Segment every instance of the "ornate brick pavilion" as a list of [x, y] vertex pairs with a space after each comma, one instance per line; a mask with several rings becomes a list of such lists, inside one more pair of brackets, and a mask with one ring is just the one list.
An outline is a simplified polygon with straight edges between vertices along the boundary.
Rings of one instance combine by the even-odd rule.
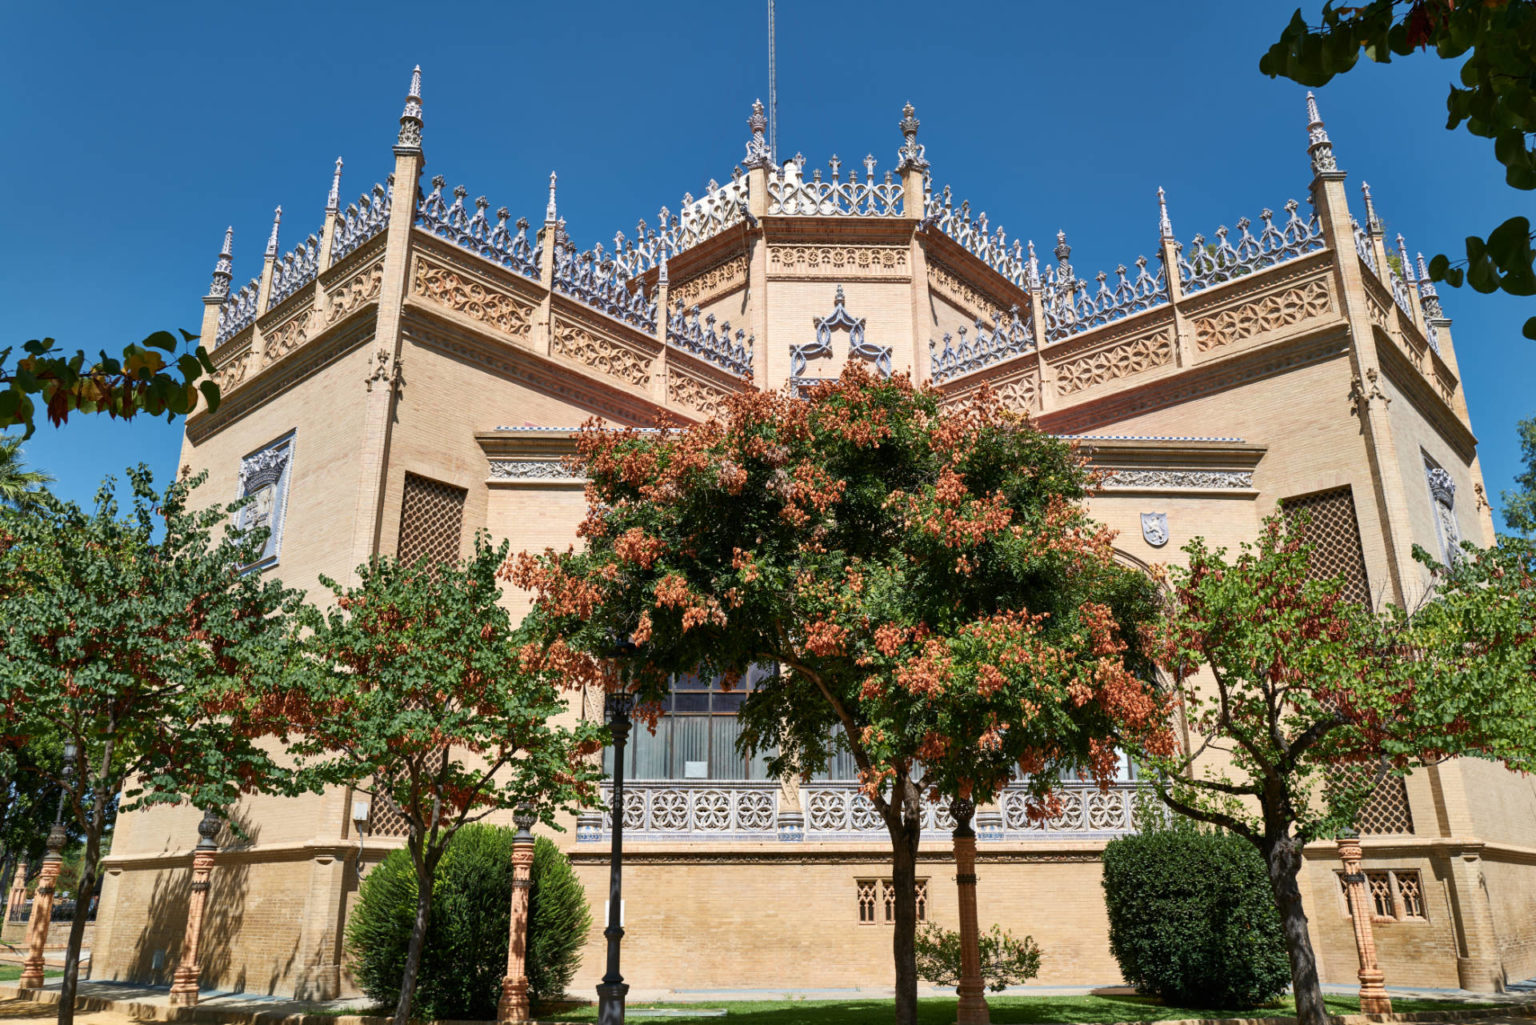
[[[539, 229], [438, 176], [424, 184], [419, 71], [401, 118], [392, 176], [343, 207], [339, 160], [320, 229], [284, 252], [275, 220], [259, 274], [233, 291], [229, 232], [203, 304], [224, 404], [188, 419], [182, 462], [211, 471], [211, 496], [257, 495], [246, 514], [272, 526], [265, 569], [312, 591], [321, 572], [342, 578], [376, 552], [457, 557], [478, 527], [525, 549], [573, 542], [583, 484], [562, 465], [573, 426], [595, 415], [618, 425], [708, 417], [725, 395], [748, 386], [796, 387], [859, 359], [961, 396], [985, 383], [1050, 430], [1077, 437], [1109, 476], [1091, 511], [1119, 531], [1124, 559], [1138, 565], [1173, 559], [1194, 534], [1233, 547], [1275, 511], [1311, 510], [1318, 546], [1362, 598], [1411, 602], [1426, 586], [1410, 546], [1446, 553], [1461, 538], [1490, 541], [1492, 528], [1447, 317], [1403, 239], [1385, 240], [1367, 188], [1356, 213], [1315, 103], [1308, 97], [1309, 203], [1290, 201], [1180, 245], [1162, 201], [1150, 256], [1095, 275], [1076, 270], [1063, 235], [1045, 261], [936, 182], [908, 105], [894, 171], [770, 159], [759, 105], [740, 167], [611, 247], [575, 248], [557, 211], [554, 176]], [[887, 840], [841, 766], [813, 783], [771, 779], [732, 749], [739, 696], [680, 682], [656, 735], [641, 732], [631, 751], [624, 974], [638, 988], [888, 985]], [[1376, 943], [1388, 983], [1487, 989], [1536, 974], [1536, 786], [1488, 764], [1459, 761], [1418, 773], [1377, 793], [1361, 844]], [[344, 789], [301, 800], [253, 799], [236, 810], [251, 839], [219, 853], [208, 897], [201, 955], [205, 985], [326, 998], [350, 992], [341, 935], [362, 871], [401, 841], [399, 818]], [[979, 813], [981, 922], [1035, 935], [1047, 954], [1041, 982], [1099, 984], [1119, 977], [1107, 943], [1098, 861], [1104, 842], [1133, 826], [1130, 778], [1106, 792], [1070, 782], [1063, 817], [1030, 827], [1011, 795]], [[177, 962], [198, 813], [184, 808], [127, 814], [117, 825], [93, 956], [96, 978], [168, 981]], [[1303, 886], [1326, 982], [1353, 982], [1357, 955], [1332, 842], [1310, 848]], [[935, 807], [920, 866], [926, 918], [953, 925], [957, 914], [945, 809]], [[603, 915], [607, 819], [591, 813], [562, 836]], [[574, 989], [588, 993], [602, 970], [598, 922]], [[569, 714], [596, 715], [596, 700], [584, 695]]]

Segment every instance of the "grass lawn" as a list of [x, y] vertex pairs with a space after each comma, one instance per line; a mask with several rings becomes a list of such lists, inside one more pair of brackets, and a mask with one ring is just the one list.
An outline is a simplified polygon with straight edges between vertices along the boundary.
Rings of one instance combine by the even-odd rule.
[[[1286, 1016], [1295, 1013], [1289, 997], [1257, 1010], [1216, 1011], [1167, 1006], [1152, 997], [1132, 996], [1023, 997], [1019, 996], [988, 996], [993, 1025], [1061, 1025], [1087, 1023], [1151, 1022], [1185, 1018]], [[864, 1025], [892, 1020], [892, 1001], [872, 1000], [857, 1001], [771, 1001], [700, 1004], [629, 1004], [630, 1010], [647, 1007], [728, 1011], [724, 1017], [687, 1015], [644, 1018], [636, 1016], [636, 1020], [663, 1023], [718, 1023], [723, 1020], [762, 1025]], [[923, 1025], [953, 1025], [957, 1001], [950, 998], [920, 998], [918, 1020]], [[1394, 999], [1394, 1011], [1406, 1012], [1485, 1006], [1446, 1001]], [[583, 1022], [596, 1020], [595, 1005], [556, 1015], [538, 1014], [540, 1021]], [[1357, 997], [1328, 996], [1325, 1001], [1331, 1014], [1359, 1013]]]
[[[21, 973], [21, 966], [13, 964], [0, 964], [0, 982], [13, 982], [19, 980]], [[58, 977], [62, 975], [61, 971], [54, 969], [45, 969], [45, 978]]]

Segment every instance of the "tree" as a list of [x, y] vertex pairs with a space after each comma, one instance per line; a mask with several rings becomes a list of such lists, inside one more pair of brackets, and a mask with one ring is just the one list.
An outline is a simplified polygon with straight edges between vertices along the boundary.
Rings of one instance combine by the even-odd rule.
[[297, 622], [308, 635], [285, 684], [266, 708], [273, 724], [285, 723], [293, 755], [330, 783], [347, 784], [400, 813], [408, 825], [407, 845], [414, 876], [414, 912], [395, 1014], [397, 1025], [408, 1024], [432, 908], [434, 879], [445, 851], [461, 827], [496, 810], [532, 804], [547, 825], [561, 808], [592, 793], [595, 773], [582, 759], [601, 747], [601, 726], [589, 722], [566, 728], [553, 722], [566, 708], [552, 676], [520, 669], [509, 615], [501, 605], [497, 571], [508, 555], [506, 541], [495, 549], [479, 534], [473, 556], [462, 565], [404, 564], [384, 555], [359, 568], [359, 584], [348, 588], [322, 576], [335, 601], [327, 612], [306, 605]]
[[52, 476], [44, 472], [26, 469], [22, 457], [21, 446], [23, 438], [14, 436], [0, 437], [0, 504], [22, 510], [28, 509], [36, 502], [41, 491], [55, 480]]
[[211, 412], [220, 402], [219, 388], [211, 379], [214, 369], [207, 350], [200, 345], [174, 356], [182, 343], [192, 344], [199, 337], [182, 330], [180, 343], [169, 331], [157, 331], [137, 345], [127, 345], [119, 358], [103, 351], [91, 362], [82, 349], [70, 356], [50, 338], [29, 340], [22, 347], [22, 355], [12, 361], [14, 347], [0, 348], [0, 429], [23, 424], [26, 438], [34, 432], [36, 408], [32, 397], [42, 399], [49, 421], [57, 427], [67, 421], [70, 412], [103, 413], [115, 418], [129, 419], [141, 412], [170, 417], [192, 413], [201, 397]]
[[1517, 422], [1524, 471], [1515, 476], [1516, 490], [1505, 490], [1501, 494], [1505, 523], [1508, 528], [1527, 538], [1536, 537], [1536, 416]]
[[[203, 476], [179, 480], [157, 494], [147, 467], [130, 470], [131, 509], [121, 518], [113, 479], [105, 481], [91, 510], [45, 497], [31, 514], [5, 520], [8, 544], [0, 558], [0, 578], [16, 583], [0, 605], [0, 670], [6, 682], [0, 697], [0, 736], [48, 735], [78, 745], [80, 770], [65, 778], [53, 759], [39, 769], [65, 792], [65, 809], [84, 835], [84, 855], [77, 899], [87, 907], [98, 891], [102, 842], [116, 796], [123, 811], [149, 804], [189, 802], [198, 807], [224, 807], [249, 790], [296, 793], [300, 779], [275, 763], [259, 743], [252, 695], [281, 654], [284, 616], [296, 606], [299, 595], [246, 568], [260, 556], [265, 531], [243, 532], [228, 522], [239, 503], [194, 510], [188, 504]], [[84, 915], [71, 926], [59, 1010], [60, 1025], [72, 1022]]]
[[659, 433], [586, 426], [576, 443], [588, 480], [584, 551], [520, 556], [508, 570], [515, 583], [536, 593], [526, 626], [541, 639], [525, 651], [526, 662], [594, 687], [633, 689], [653, 710], [674, 676], [691, 673], [740, 681], [754, 665], [777, 665], [744, 699], [740, 749], [769, 755], [769, 772], [808, 775], [825, 767], [835, 749], [848, 750], [891, 840], [897, 1021], [910, 1024], [916, 1014], [915, 863], [926, 799], [941, 793], [984, 800], [1022, 770], [1038, 817], [1052, 813], [1051, 790], [1067, 767], [1112, 776], [1116, 732], [1138, 733], [1159, 750], [1171, 744], [1156, 700], [1134, 671], [1146, 665], [1136, 625], [1152, 611], [1150, 582], [1113, 562], [1111, 533], [1089, 520], [1080, 506], [1091, 479], [1070, 446], [1039, 431], [987, 393], [951, 408], [903, 379], [877, 379], [856, 365], [800, 397], [756, 392], [733, 395], [720, 419]]
[[[1439, 57], [1450, 60], [1471, 52], [1459, 73], [1463, 88], [1452, 86], [1447, 99], [1448, 130], [1464, 125], [1471, 134], [1494, 140], [1494, 157], [1504, 166], [1506, 183], [1519, 190], [1536, 190], [1536, 37], [1536, 0], [1483, 0], [1461, 3], [1450, 0], [1376, 0], [1335, 8], [1330, 0], [1323, 5], [1320, 27], [1309, 26], [1299, 10], [1259, 63], [1259, 71], [1272, 77], [1283, 76], [1308, 86], [1321, 86], [1354, 66], [1362, 54], [1381, 64], [1431, 46]], [[1465, 240], [1466, 260], [1454, 266], [1445, 254], [1435, 256], [1428, 267], [1431, 279], [1459, 287], [1464, 281], [1480, 293], [1502, 290], [1515, 296], [1536, 296], [1536, 253], [1530, 220], [1520, 215], [1506, 220], [1484, 238], [1469, 236]], [[1536, 340], [1535, 315], [1526, 321], [1522, 334]]]
[[[1173, 590], [1159, 634], [1160, 659], [1171, 677], [1192, 734], [1202, 739], [1196, 750], [1178, 757], [1142, 752], [1160, 796], [1174, 811], [1230, 831], [1252, 844], [1263, 857], [1286, 943], [1299, 1020], [1305, 1025], [1323, 1025], [1326, 1019], [1298, 881], [1304, 844], [1350, 830], [1363, 803], [1385, 775], [1453, 755], [1478, 754], [1523, 769], [1533, 764], [1526, 724], [1536, 712], [1531, 575], [1468, 552], [1468, 567], [1456, 570], [1430, 603], [1411, 613], [1391, 606], [1379, 615], [1342, 599], [1343, 581], [1312, 576], [1307, 546], [1275, 517], [1266, 521], [1260, 538], [1231, 561], [1198, 538], [1184, 548], [1189, 566], [1171, 570]], [[1506, 573], [1500, 590], [1479, 586], [1497, 580], [1497, 570]]]

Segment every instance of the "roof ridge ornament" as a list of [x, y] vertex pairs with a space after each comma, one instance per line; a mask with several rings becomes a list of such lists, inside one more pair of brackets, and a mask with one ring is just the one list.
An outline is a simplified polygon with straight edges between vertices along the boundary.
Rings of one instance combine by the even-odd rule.
[[212, 276], [212, 282], [208, 297], [227, 297], [232, 278], [232, 226], [227, 226], [223, 241]]
[[762, 103], [760, 99], [754, 101], [751, 114], [746, 122], [753, 136], [746, 145], [746, 155], [742, 165], [748, 169], [771, 168], [773, 161], [765, 134], [768, 124]]
[[1159, 235], [1161, 240], [1174, 241], [1174, 234], [1167, 209], [1165, 191], [1160, 185], [1157, 190], [1159, 206]]
[[897, 171], [902, 174], [910, 170], [925, 170], [930, 166], [925, 157], [925, 147], [915, 140], [921, 122], [915, 117], [915, 107], [908, 101], [903, 108], [903, 116], [898, 126], [904, 137], [904, 144], [899, 148]]
[[396, 147], [399, 150], [419, 152], [421, 148], [422, 134], [421, 69], [419, 64], [414, 67], [409, 91], [401, 117]]
[[277, 255], [279, 243], [279, 230], [282, 213], [282, 208], [279, 204], [275, 209], [274, 220], [265, 252], [266, 258], [273, 258]]
[[557, 178], [556, 172], [552, 171], [549, 178], [548, 195], [546, 211], [546, 223], [552, 223], [558, 221], [556, 196]]
[[1362, 180], [1361, 186], [1366, 212], [1366, 229], [1373, 235], [1379, 235], [1383, 233], [1383, 226], [1377, 215], [1374, 207], [1371, 189], [1368, 183]]
[[1331, 143], [1318, 109], [1314, 94], [1310, 90], [1306, 97], [1308, 117], [1309, 154], [1314, 174], [1339, 173]]
[[343, 165], [342, 157], [338, 156], [335, 162], [334, 171], [326, 206], [326, 213], [334, 213], [339, 211], [339, 191]]
[[1421, 251], [1417, 256], [1418, 285], [1422, 305], [1426, 318], [1442, 318], [1443, 314], [1436, 288], [1428, 273], [1425, 260]]

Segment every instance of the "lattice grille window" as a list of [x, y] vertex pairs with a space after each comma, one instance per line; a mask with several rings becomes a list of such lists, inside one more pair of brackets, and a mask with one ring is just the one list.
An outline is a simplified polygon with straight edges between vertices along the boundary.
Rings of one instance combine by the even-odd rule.
[[[859, 920], [860, 924], [872, 924], [877, 921], [894, 925], [896, 892], [892, 879], [856, 879]], [[919, 923], [927, 920], [928, 890], [928, 879], [915, 880], [916, 900], [916, 918]]]
[[397, 553], [400, 561], [408, 563], [424, 557], [433, 561], [449, 563], [458, 561], [463, 524], [463, 512], [468, 490], [407, 473], [405, 479]]
[[1426, 919], [1419, 874], [1417, 871], [1393, 872], [1397, 888], [1402, 918]]
[[1384, 871], [1365, 872], [1367, 885], [1373, 902], [1375, 918], [1395, 919], [1395, 908], [1392, 894], [1391, 873]]
[[[1351, 487], [1347, 486], [1281, 501], [1282, 512], [1289, 527], [1301, 532], [1302, 536], [1312, 547], [1311, 571], [1319, 578], [1340, 577], [1344, 583], [1343, 595], [1348, 600], [1365, 603], [1370, 601], [1370, 590]], [[1303, 513], [1308, 521], [1303, 525]]]
[[859, 920], [860, 924], [874, 924], [876, 920], [876, 908], [877, 900], [876, 895], [877, 881], [872, 879], [857, 880], [857, 889]]
[[[1404, 777], [1390, 776], [1382, 780], [1362, 805], [1357, 815], [1356, 826], [1360, 835], [1398, 835], [1415, 833]], [[1376, 769], [1370, 766], [1358, 765], [1331, 766], [1328, 773], [1331, 782], [1340, 784], [1374, 776]]]
[[402, 837], [409, 835], [409, 825], [402, 811], [382, 786], [375, 786], [369, 814], [367, 835], [378, 837]]

